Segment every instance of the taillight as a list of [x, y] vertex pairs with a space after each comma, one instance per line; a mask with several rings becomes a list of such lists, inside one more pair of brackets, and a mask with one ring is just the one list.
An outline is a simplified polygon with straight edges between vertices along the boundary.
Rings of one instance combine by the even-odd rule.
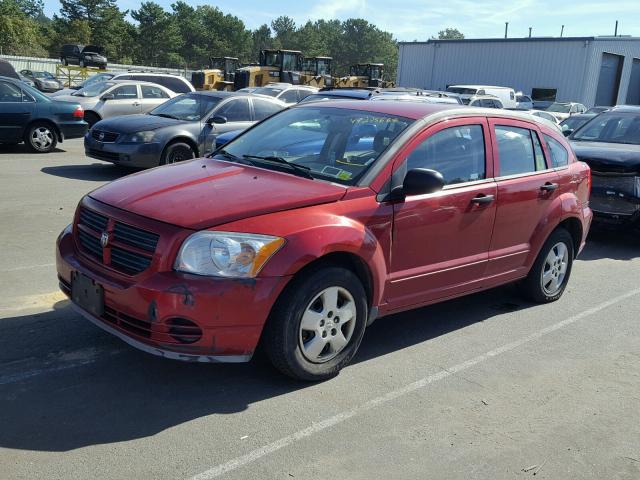
[[74, 118], [78, 118], [83, 119], [84, 117], [84, 111], [82, 107], [80, 106], [78, 106], [72, 115]]
[[588, 195], [590, 198], [592, 183], [592, 175], [591, 168], [587, 166], [588, 170], [587, 184], [588, 190]]

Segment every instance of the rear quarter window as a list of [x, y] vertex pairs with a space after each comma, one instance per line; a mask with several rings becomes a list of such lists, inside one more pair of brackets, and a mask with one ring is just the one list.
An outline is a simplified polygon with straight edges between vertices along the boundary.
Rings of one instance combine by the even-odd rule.
[[545, 134], [544, 137], [549, 149], [550, 154], [553, 168], [562, 167], [568, 165], [569, 154], [565, 147], [559, 142], [550, 136]]

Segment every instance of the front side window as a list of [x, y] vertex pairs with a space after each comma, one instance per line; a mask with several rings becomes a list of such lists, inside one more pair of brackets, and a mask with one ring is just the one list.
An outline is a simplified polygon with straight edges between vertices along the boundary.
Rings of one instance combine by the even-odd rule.
[[209, 95], [187, 94], [172, 98], [151, 111], [150, 115], [160, 116], [187, 121], [199, 121], [221, 101], [221, 98]]
[[[310, 106], [305, 108], [297, 108], [283, 111], [259, 124], [225, 146], [224, 150], [228, 155], [219, 159], [226, 159], [236, 157], [237, 161], [256, 162], [257, 166], [281, 170], [286, 172], [297, 173], [301, 170], [305, 176], [348, 185], [353, 185], [369, 169], [396, 138], [413, 120], [398, 116], [373, 112], [327, 107]], [[274, 157], [302, 168], [294, 168], [297, 172], [283, 164], [267, 161]]]
[[110, 88], [116, 85], [116, 82], [99, 82], [91, 84], [74, 92], [72, 95], [76, 96], [91, 97], [95, 97], [100, 95]]
[[566, 166], [568, 163], [568, 159], [569, 155], [567, 151], [563, 145], [559, 142], [553, 138], [547, 135], [544, 135], [545, 140], [549, 148], [550, 153], [552, 162], [552, 166], [555, 168]]
[[540, 142], [536, 133], [526, 128], [496, 125], [495, 129], [495, 133], [498, 145], [498, 152], [500, 163], [500, 176], [506, 176], [533, 172], [546, 169], [546, 164]]
[[118, 87], [111, 91], [114, 96], [116, 100], [127, 100], [134, 99], [138, 98], [138, 94], [136, 85], [125, 85]]
[[215, 115], [225, 116], [228, 122], [235, 122], [250, 121], [251, 119], [248, 99], [244, 98], [232, 100], [219, 108]]
[[295, 89], [290, 89], [281, 94], [278, 98], [280, 100], [284, 102], [289, 104], [293, 103], [297, 103], [298, 99], [297, 94], [297, 90]]
[[571, 140], [613, 143], [629, 144], [640, 145], [640, 115], [631, 113], [617, 113], [613, 112], [609, 113], [606, 112], [599, 115], [581, 128], [573, 135]]
[[481, 125], [466, 125], [443, 129], [430, 136], [416, 147], [407, 158], [407, 170], [422, 168], [436, 170], [442, 174], [447, 185], [479, 180], [486, 178], [485, 155], [485, 143], [483, 129]]

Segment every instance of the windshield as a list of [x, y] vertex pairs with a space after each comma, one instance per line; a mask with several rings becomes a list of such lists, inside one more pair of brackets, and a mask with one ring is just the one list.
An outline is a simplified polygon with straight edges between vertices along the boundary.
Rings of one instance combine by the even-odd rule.
[[478, 89], [473, 88], [453, 87], [448, 87], [446, 90], [447, 92], [454, 93], [462, 95], [474, 95], [477, 93]]
[[572, 137], [573, 140], [612, 143], [633, 144], [640, 145], [640, 115], [631, 113], [603, 113], [595, 117], [576, 132]]
[[208, 95], [190, 94], [184, 94], [167, 101], [150, 112], [150, 115], [167, 117], [185, 121], [199, 121], [220, 102], [222, 98]]
[[48, 72], [34, 72], [33, 75], [35, 78], [54, 79], [56, 78], [50, 73]]
[[115, 82], [101, 81], [85, 87], [78, 90], [71, 95], [77, 96], [90, 97], [95, 97], [100, 95], [107, 90], [117, 84]]
[[279, 94], [284, 90], [283, 88], [269, 87], [261, 87], [256, 89], [251, 93], [258, 94], [267, 95], [272, 97], [276, 97]]
[[566, 104], [554, 102], [549, 106], [546, 110], [550, 112], [563, 113], [569, 113], [570, 111], [570, 104]]
[[583, 116], [576, 115], [569, 117], [560, 123], [563, 128], [572, 130], [576, 130], [593, 118], [596, 115], [589, 115]]
[[[267, 159], [277, 157], [304, 169], [313, 177], [352, 186], [375, 162], [381, 154], [393, 141], [414, 120], [392, 115], [331, 107], [326, 108], [309, 106], [305, 108], [295, 108], [281, 112], [259, 124], [225, 146], [223, 151], [217, 153], [215, 158], [226, 159], [236, 157], [239, 161], [259, 157]], [[273, 169], [281, 169], [280, 165], [274, 164]], [[255, 164], [263, 167], [268, 165], [259, 162]]]

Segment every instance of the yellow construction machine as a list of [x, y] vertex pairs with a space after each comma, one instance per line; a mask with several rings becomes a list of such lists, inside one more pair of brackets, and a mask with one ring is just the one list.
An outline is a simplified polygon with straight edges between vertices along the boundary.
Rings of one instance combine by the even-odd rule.
[[317, 56], [317, 57], [304, 58], [302, 62], [302, 70], [300, 78], [300, 83], [302, 84], [320, 88], [333, 86], [335, 82], [332, 76], [332, 57]]
[[238, 58], [232, 57], [210, 57], [209, 62], [209, 68], [193, 72], [191, 82], [197, 90], [226, 90], [230, 91], [233, 90], [234, 80], [235, 74], [238, 68], [239, 64]]
[[381, 63], [359, 63], [350, 67], [350, 71], [348, 76], [336, 78], [336, 87], [360, 87], [358, 88], [374, 87], [391, 88], [395, 86], [394, 82], [387, 81], [383, 79], [384, 71], [384, 65]]
[[255, 65], [245, 66], [236, 70], [234, 84], [234, 89], [238, 90], [242, 88], [253, 87], [261, 87], [273, 82], [300, 83], [300, 79], [303, 57], [301, 52], [296, 50], [270, 49], [260, 50], [259, 64]]

